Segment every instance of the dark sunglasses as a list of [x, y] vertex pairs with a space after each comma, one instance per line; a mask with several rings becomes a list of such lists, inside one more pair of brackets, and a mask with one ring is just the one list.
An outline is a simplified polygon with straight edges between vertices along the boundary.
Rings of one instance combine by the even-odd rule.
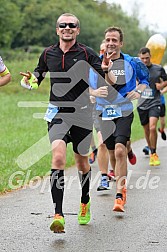
[[76, 28], [78, 25], [74, 23], [59, 23], [58, 27], [59, 25], [59, 28], [66, 28], [68, 24], [69, 28]]

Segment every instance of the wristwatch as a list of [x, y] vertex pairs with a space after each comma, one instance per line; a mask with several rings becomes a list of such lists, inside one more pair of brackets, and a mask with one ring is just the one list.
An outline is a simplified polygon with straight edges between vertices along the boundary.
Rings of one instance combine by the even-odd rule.
[[142, 91], [138, 89], [137, 89], [134, 91], [140, 94], [141, 97]]

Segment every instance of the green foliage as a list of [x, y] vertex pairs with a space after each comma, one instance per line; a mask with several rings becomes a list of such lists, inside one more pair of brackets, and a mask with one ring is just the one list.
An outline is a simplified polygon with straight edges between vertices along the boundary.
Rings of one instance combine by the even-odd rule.
[[6, 47], [10, 47], [18, 32], [20, 31], [22, 23], [22, 15], [20, 12], [20, 10], [16, 3], [14, 3], [11, 1], [6, 1], [0, 0], [0, 7], [1, 5], [0, 12], [0, 48]]
[[[34, 46], [41, 47], [45, 47], [49, 46], [57, 41], [57, 38], [55, 30], [55, 22], [60, 15], [65, 12], [70, 12], [76, 15], [80, 19], [81, 25], [81, 31], [78, 40], [82, 43], [86, 44], [91, 47], [97, 52], [99, 52], [99, 46], [104, 36], [105, 29], [110, 26], [119, 26], [123, 29], [125, 36], [124, 46], [123, 50], [127, 53], [134, 55], [137, 54], [140, 47], [144, 46], [151, 34], [148, 28], [141, 29], [138, 18], [138, 7], [134, 5], [134, 10], [133, 15], [129, 17], [122, 9], [120, 5], [114, 4], [109, 4], [104, 1], [77, 0], [73, 1], [57, 0], [50, 0], [46, 1], [42, 0], [30, 0], [26, 2], [19, 0], [12, 0], [4, 1], [0, 0], [0, 5], [2, 6], [0, 9], [0, 53], [5, 55], [8, 59], [10, 55], [13, 59], [13, 53], [2, 52], [7, 48], [29, 51], [30, 47]], [[19, 54], [18, 50], [16, 54]]]

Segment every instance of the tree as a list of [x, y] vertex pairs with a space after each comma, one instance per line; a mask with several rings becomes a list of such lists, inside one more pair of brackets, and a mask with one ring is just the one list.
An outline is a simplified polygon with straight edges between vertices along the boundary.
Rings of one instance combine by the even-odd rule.
[[15, 34], [20, 30], [22, 23], [22, 16], [20, 13], [19, 7], [15, 4], [10, 1], [6, 1], [0, 0], [0, 7], [1, 5], [0, 12], [0, 48], [6, 47], [10, 48], [12, 42], [15, 37]]

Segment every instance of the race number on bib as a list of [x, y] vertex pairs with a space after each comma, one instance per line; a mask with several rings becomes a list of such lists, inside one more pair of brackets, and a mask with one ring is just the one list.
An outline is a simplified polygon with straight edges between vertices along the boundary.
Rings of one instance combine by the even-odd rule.
[[102, 120], [112, 120], [117, 118], [122, 117], [121, 107], [120, 107], [116, 105], [106, 105], [102, 113]]
[[154, 99], [154, 94], [153, 89], [149, 88], [146, 88], [142, 93], [141, 98], [150, 99]]
[[52, 120], [58, 112], [59, 111], [58, 107], [53, 105], [54, 104], [49, 103], [47, 110], [45, 114], [44, 119], [45, 120], [49, 122], [53, 121]]

